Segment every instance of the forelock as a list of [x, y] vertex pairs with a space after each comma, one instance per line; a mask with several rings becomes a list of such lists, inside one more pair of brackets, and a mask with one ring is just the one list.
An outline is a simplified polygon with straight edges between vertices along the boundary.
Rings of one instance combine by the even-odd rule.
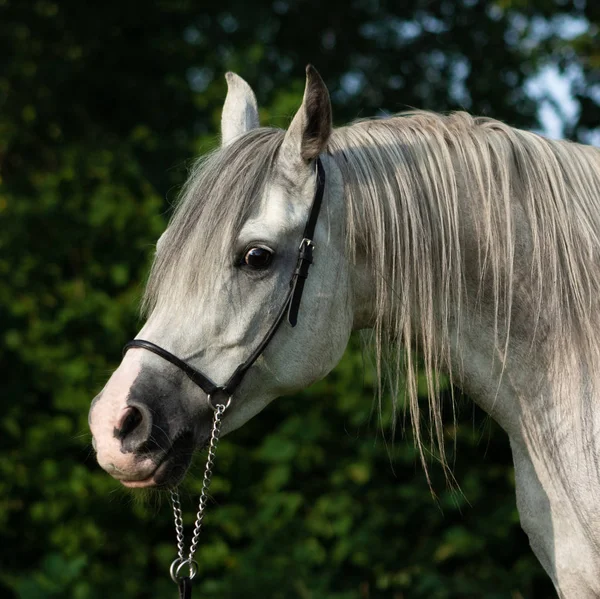
[[196, 162], [182, 191], [180, 198], [153, 263], [143, 303], [143, 311], [148, 314], [157, 307], [180, 305], [187, 300], [197, 301], [201, 290], [210, 286], [216, 276], [230, 261], [232, 247], [244, 223], [262, 199], [265, 185], [272, 175], [275, 159], [284, 135], [283, 130], [268, 128], [259, 128], [245, 134], [233, 142], [202, 157]]

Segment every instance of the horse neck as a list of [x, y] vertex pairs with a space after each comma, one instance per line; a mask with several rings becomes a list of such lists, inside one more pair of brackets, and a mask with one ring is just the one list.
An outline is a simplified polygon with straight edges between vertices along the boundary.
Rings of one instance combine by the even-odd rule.
[[[599, 474], [600, 446], [597, 432], [600, 426], [599, 411], [593, 408], [600, 381], [576, 347], [571, 354], [555, 352], [555, 344], [546, 341], [540, 332], [536, 345], [531, 343], [531, 333], [514, 326], [507, 348], [494, 342], [493, 314], [464, 311], [465, 321], [461, 323], [461, 340], [451, 349], [457, 384], [505, 429], [509, 436], [515, 469], [515, 486], [521, 525], [528, 535], [532, 549], [555, 584], [561, 597], [590, 598], [600, 596], [600, 479]], [[542, 330], [550, 324], [537, 324]]]
[[[450, 370], [454, 382], [500, 423], [509, 436], [515, 462], [517, 498], [523, 526], [529, 536], [534, 551], [565, 598], [600, 596], [600, 571], [596, 565], [600, 556], [600, 472], [600, 442], [595, 441], [600, 427], [600, 412], [592, 407], [600, 386], [598, 348], [586, 335], [580, 336], [566, 324], [568, 313], [540, 309], [546, 299], [538, 297], [544, 282], [531, 276], [534, 247], [532, 233], [520, 198], [511, 199], [501, 210], [509, 209], [506, 221], [497, 206], [483, 206], [479, 197], [475, 199], [463, 172], [446, 173], [456, 185], [452, 199], [457, 201], [445, 213], [458, 215], [459, 229], [454, 219], [426, 230], [431, 251], [422, 252], [423, 263], [417, 263], [418, 253], [404, 243], [390, 244], [396, 250], [377, 255], [371, 250], [357, 252], [354, 295], [357, 326], [379, 326], [378, 333], [408, 344], [413, 343], [430, 351], [429, 363]], [[420, 217], [420, 222], [410, 222], [402, 231], [421, 230], [427, 223], [440, 222], [439, 195], [420, 194], [418, 210], [407, 210], [405, 218]], [[389, 192], [397, 183], [398, 174], [384, 168], [371, 174], [379, 181], [371, 187], [388, 191], [382, 201], [403, 203], [402, 190], [395, 187], [397, 196], [392, 198]], [[395, 275], [395, 284], [385, 281], [389, 298], [377, 297], [383, 272], [382, 256], [404, 266]], [[495, 237], [474, 211], [474, 206], [489, 209], [505, 229], [505, 237]], [[407, 320], [400, 323], [391, 316], [383, 319], [377, 311], [401, 301], [405, 306], [393, 315]], [[421, 333], [430, 334], [432, 320], [442, 329], [424, 342]], [[354, 216], [360, 218], [360, 201], [353, 201]], [[419, 278], [419, 268], [428, 277], [426, 286]], [[398, 250], [409, 250], [408, 261]], [[436, 251], [449, 252], [443, 260]], [[492, 260], [492, 267], [486, 269], [485, 260]], [[392, 329], [381, 331], [382, 322]]]
[[[489, 283], [482, 288], [478, 280], [479, 264], [465, 266], [466, 280], [463, 305], [452, 331], [451, 358], [456, 383], [504, 428], [509, 436], [514, 461], [517, 501], [522, 525], [538, 558], [554, 582], [561, 597], [591, 598], [600, 596], [600, 447], [597, 434], [600, 429], [600, 411], [593, 407], [600, 391], [598, 347], [590, 337], [580, 333], [565, 315], [559, 322], [553, 310], [540, 310], [540, 300], [531, 281], [532, 263], [532, 243], [530, 231], [518, 202], [513, 205], [515, 249], [510, 284], [510, 304], [508, 308], [501, 295], [500, 307], [495, 302]], [[478, 248], [466, 246], [465, 261], [476, 258]], [[477, 235], [466, 228], [463, 238], [471, 242]]]

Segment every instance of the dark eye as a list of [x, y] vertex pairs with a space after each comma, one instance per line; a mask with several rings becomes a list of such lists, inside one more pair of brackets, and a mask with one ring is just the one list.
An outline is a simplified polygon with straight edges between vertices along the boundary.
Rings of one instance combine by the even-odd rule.
[[272, 261], [273, 253], [269, 249], [261, 247], [255, 247], [248, 250], [245, 255], [243, 260], [243, 264], [253, 269], [264, 269], [268, 267]]

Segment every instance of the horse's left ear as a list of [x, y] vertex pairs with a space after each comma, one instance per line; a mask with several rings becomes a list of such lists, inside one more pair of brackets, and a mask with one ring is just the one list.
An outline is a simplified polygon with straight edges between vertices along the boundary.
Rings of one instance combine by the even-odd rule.
[[295, 116], [286, 134], [281, 148], [281, 152], [284, 159], [293, 163], [301, 160], [306, 163], [312, 161], [325, 149], [332, 130], [332, 116], [331, 105], [328, 91], [320, 75], [312, 65], [307, 65], [306, 70], [306, 85], [302, 104]]
[[234, 73], [228, 72], [226, 76], [228, 91], [223, 108], [221, 122], [222, 144], [224, 146], [243, 134], [251, 130], [259, 127], [259, 118], [256, 98], [253, 91], [246, 81]]

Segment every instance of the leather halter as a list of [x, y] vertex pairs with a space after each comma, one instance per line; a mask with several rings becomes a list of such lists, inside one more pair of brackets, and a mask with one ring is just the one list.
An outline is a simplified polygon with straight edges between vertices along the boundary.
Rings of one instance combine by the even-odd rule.
[[323, 198], [325, 186], [325, 173], [321, 160], [317, 158], [315, 164], [317, 180], [315, 192], [310, 212], [304, 229], [303, 238], [299, 246], [297, 263], [290, 282], [289, 289], [274, 321], [261, 341], [249, 357], [237, 367], [231, 376], [224, 385], [218, 385], [202, 372], [161, 347], [149, 341], [135, 338], [124, 346], [123, 355], [131, 348], [141, 348], [152, 352], [174, 365], [182, 371], [209, 396], [222, 395], [230, 398], [241, 382], [244, 376], [268, 345], [286, 316], [289, 323], [292, 327], [296, 326], [305, 282], [308, 276], [310, 266], [313, 262], [314, 234]]

